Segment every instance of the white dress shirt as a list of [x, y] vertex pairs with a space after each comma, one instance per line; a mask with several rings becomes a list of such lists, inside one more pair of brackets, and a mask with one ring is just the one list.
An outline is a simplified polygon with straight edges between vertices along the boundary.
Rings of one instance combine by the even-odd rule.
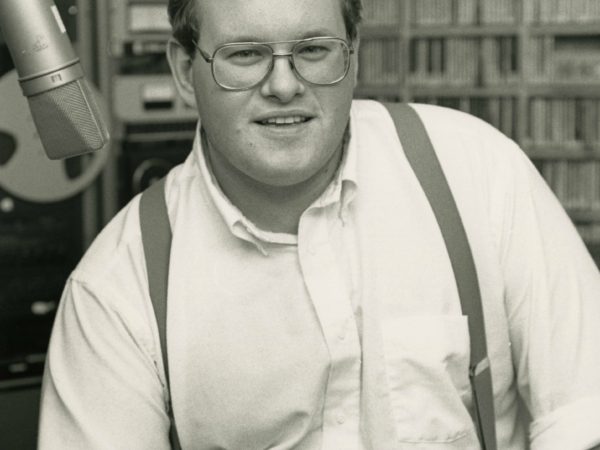
[[[173, 231], [168, 296], [168, 345], [172, 401], [183, 449], [323, 449], [328, 450], [479, 449], [468, 408], [472, 402], [468, 376], [469, 338], [448, 256], [435, 218], [404, 155], [391, 119], [380, 103], [355, 100], [351, 114], [351, 136], [337, 178], [301, 217], [298, 235], [272, 233], [256, 228], [229, 202], [211, 176], [198, 135], [188, 160], [169, 174], [166, 187], [169, 216]], [[432, 106], [414, 105], [427, 128], [458, 205], [472, 248], [480, 282], [493, 377], [499, 450], [526, 449], [527, 427], [519, 410], [518, 391], [534, 417], [529, 430], [532, 449], [584, 449], [600, 441], [600, 275], [560, 205], [516, 144], [483, 122], [465, 114]], [[157, 329], [148, 291], [136, 196], [101, 233], [67, 282], [51, 339], [43, 389], [39, 441], [40, 449], [168, 449], [165, 381]]]

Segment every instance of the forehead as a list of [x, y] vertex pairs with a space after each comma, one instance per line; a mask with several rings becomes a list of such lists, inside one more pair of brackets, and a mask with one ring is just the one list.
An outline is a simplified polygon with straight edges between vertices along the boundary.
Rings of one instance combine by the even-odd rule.
[[253, 40], [260, 41], [268, 41], [289, 40], [321, 35], [335, 36], [345, 38], [345, 27], [340, 0], [199, 0], [197, 12], [200, 25], [200, 41], [206, 44], [216, 45], [228, 42]]

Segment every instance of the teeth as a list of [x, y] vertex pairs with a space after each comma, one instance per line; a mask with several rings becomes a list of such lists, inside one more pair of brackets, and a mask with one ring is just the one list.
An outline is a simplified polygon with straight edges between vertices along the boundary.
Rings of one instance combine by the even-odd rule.
[[289, 117], [276, 117], [267, 119], [262, 121], [261, 124], [276, 125], [287, 125], [299, 123], [302, 123], [308, 120], [306, 117], [298, 116], [293, 116]]

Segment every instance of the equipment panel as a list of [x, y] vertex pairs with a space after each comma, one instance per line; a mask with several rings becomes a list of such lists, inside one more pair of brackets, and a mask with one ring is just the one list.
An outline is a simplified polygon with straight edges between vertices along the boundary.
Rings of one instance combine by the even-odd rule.
[[127, 53], [127, 49], [136, 54], [143, 54], [160, 52], [164, 50], [164, 45], [170, 34], [170, 26], [167, 13], [167, 0], [113, 0], [110, 4], [110, 46], [113, 56], [120, 57]]
[[135, 195], [142, 191], [153, 182], [167, 174], [172, 167], [182, 162], [190, 152], [198, 118], [196, 109], [184, 103], [175, 86], [166, 57], [167, 43], [172, 34], [167, 12], [167, 0], [103, 0], [107, 6], [107, 27], [110, 31], [106, 37], [106, 47], [111, 51], [101, 56], [107, 59], [100, 65], [110, 68], [109, 79], [111, 108], [116, 138], [117, 156], [116, 186], [119, 206], [123, 206]]
[[0, 189], [0, 381], [42, 375], [44, 358], [55, 313], [67, 278], [82, 254], [81, 197], [76, 197], [65, 201], [46, 204], [33, 203], [21, 200]]

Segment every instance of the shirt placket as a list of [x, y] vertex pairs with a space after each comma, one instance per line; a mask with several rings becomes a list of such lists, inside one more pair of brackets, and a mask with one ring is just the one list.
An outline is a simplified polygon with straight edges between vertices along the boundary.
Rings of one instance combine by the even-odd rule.
[[330, 356], [330, 367], [324, 402], [323, 419], [323, 449], [360, 449], [359, 437], [361, 352], [359, 336], [351, 300], [351, 288], [347, 283], [341, 268], [329, 235], [331, 229], [328, 225], [325, 208], [313, 208], [305, 214], [300, 224], [298, 248], [301, 267], [309, 294], [314, 306]]

